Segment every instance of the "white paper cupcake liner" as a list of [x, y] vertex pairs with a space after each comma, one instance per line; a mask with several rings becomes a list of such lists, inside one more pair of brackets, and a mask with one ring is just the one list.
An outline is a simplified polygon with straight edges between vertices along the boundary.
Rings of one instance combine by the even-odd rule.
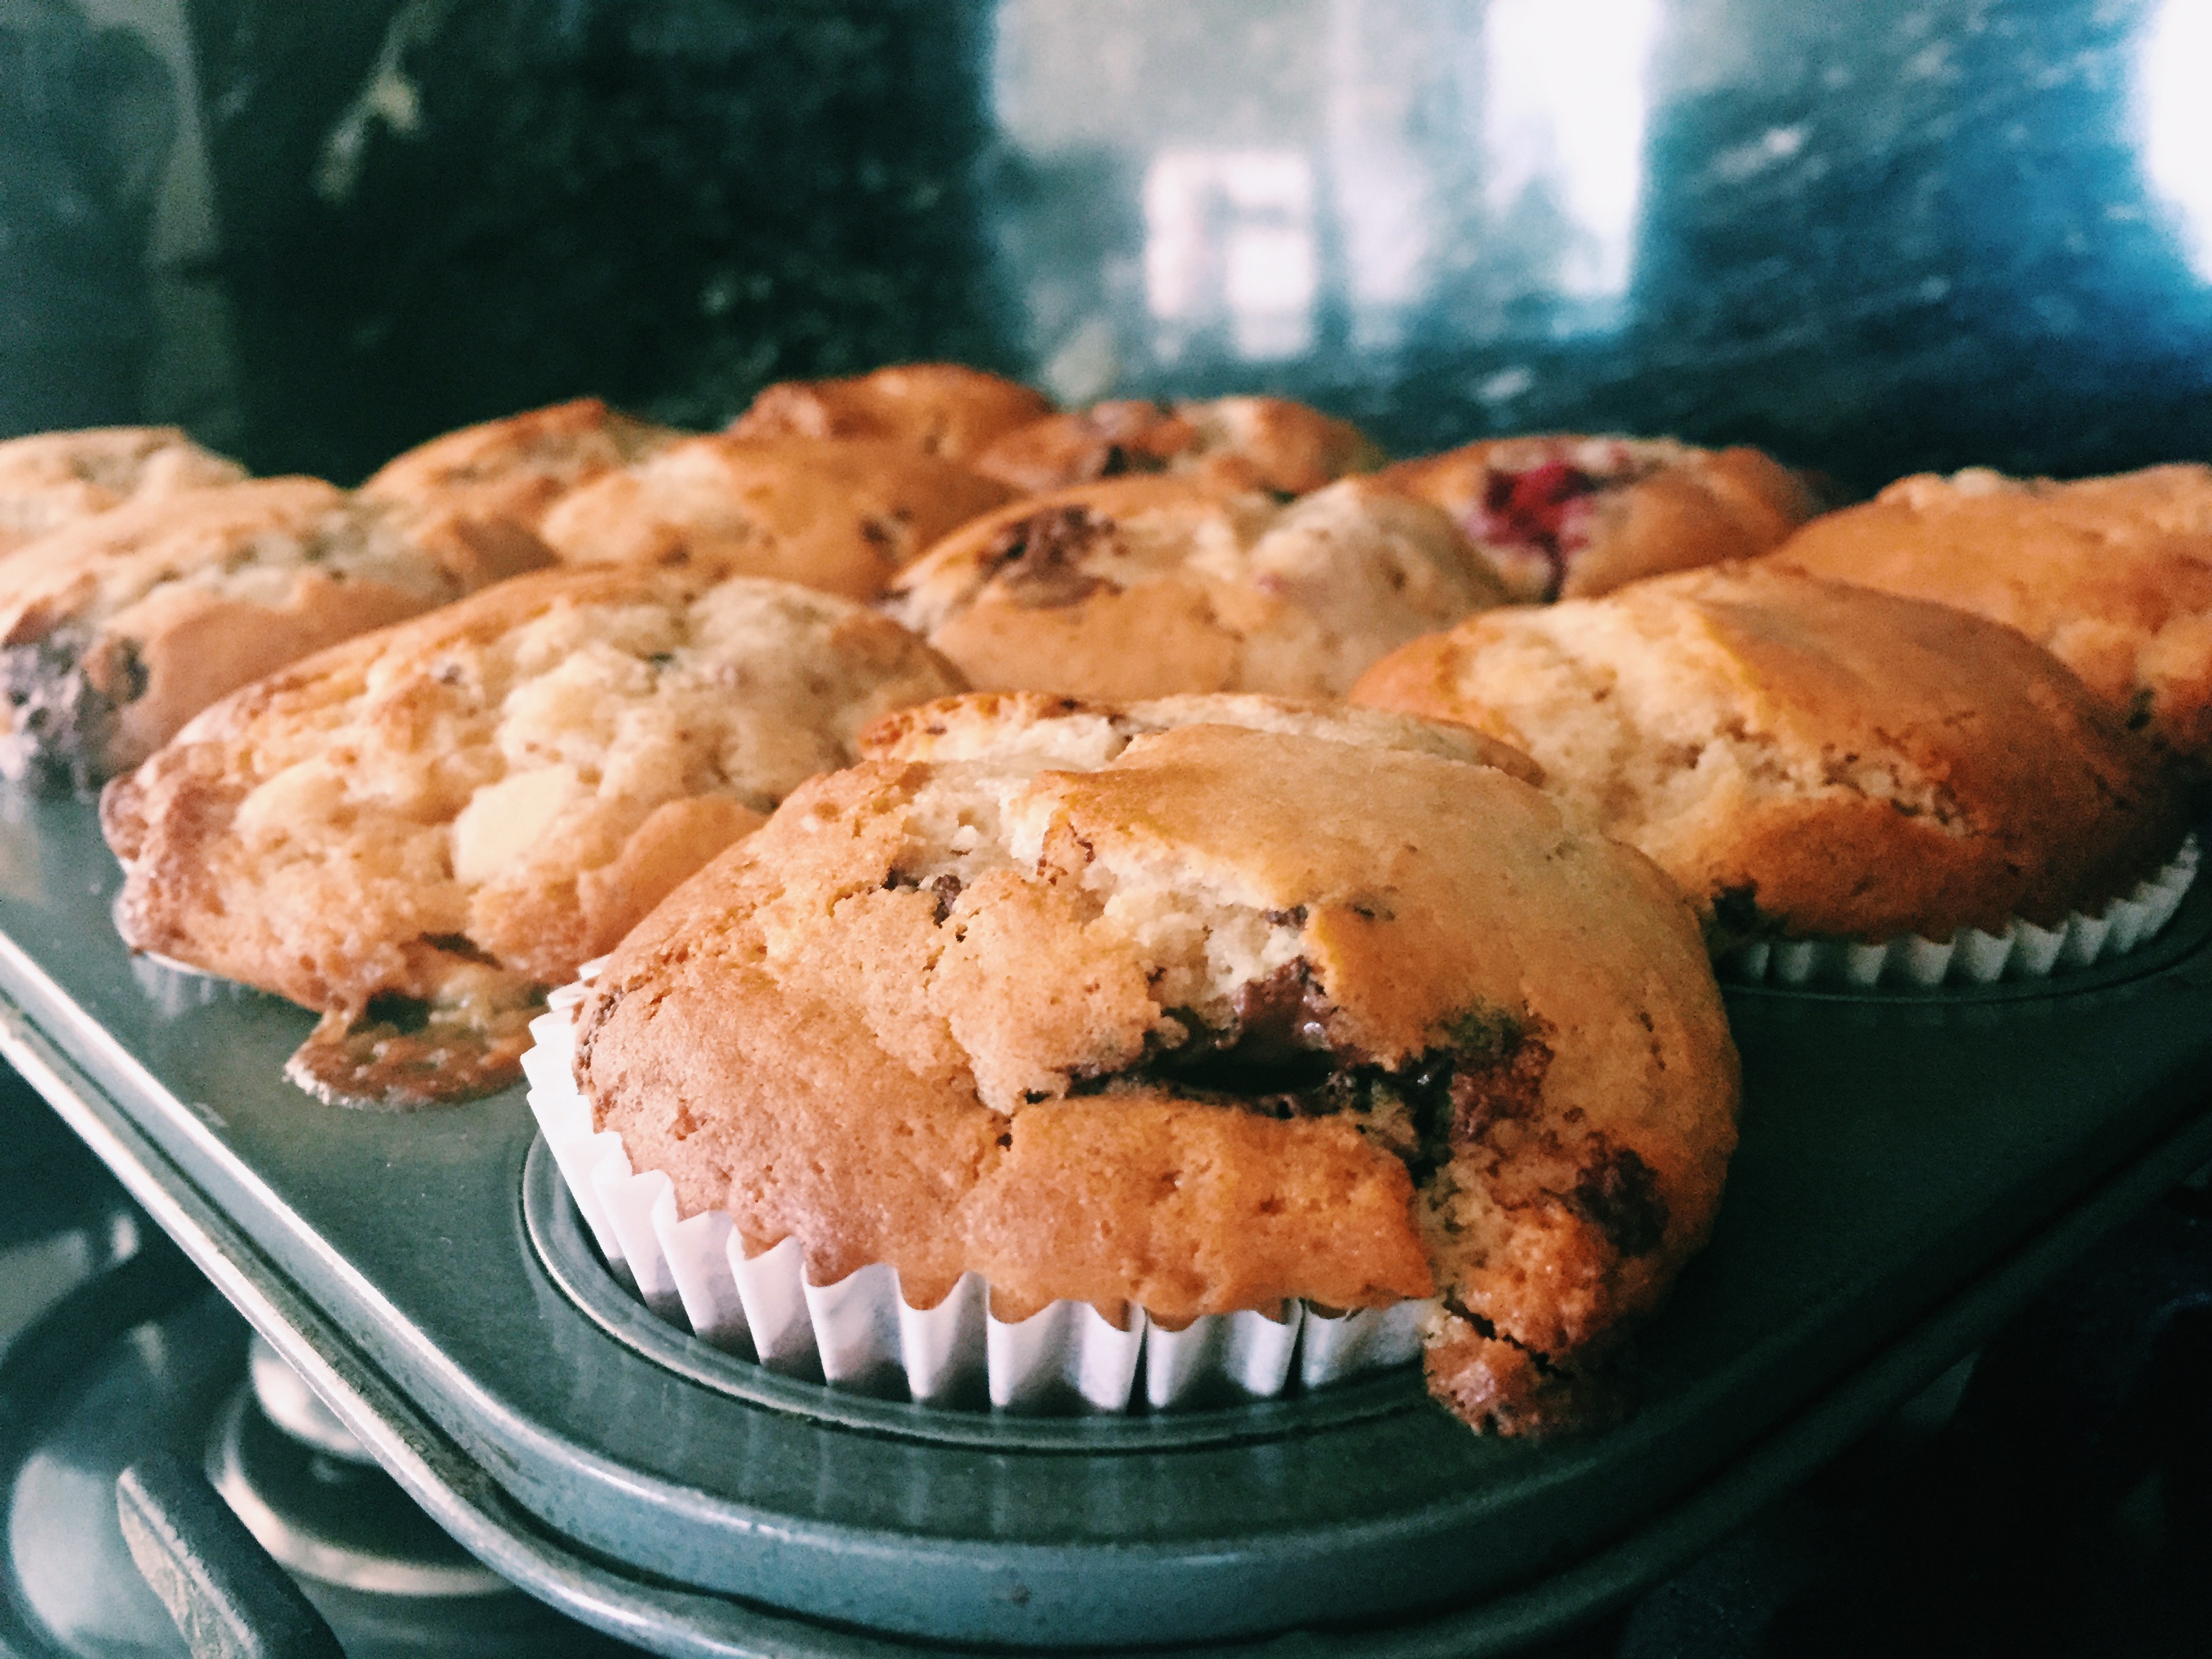
[[2156, 936], [2172, 918], [2197, 872], [2200, 855], [2197, 836], [2191, 835], [2169, 864], [2095, 913], [2075, 912], [2049, 929], [2015, 917], [1999, 933], [1966, 927], [1942, 943], [1914, 935], [1874, 943], [1820, 939], [1753, 944], [1723, 953], [1718, 960], [1723, 977], [1741, 982], [1774, 981], [1790, 988], [1831, 982], [1865, 989], [1886, 983], [1933, 988], [1947, 983], [1990, 985], [2002, 979], [2034, 980], [2123, 956]]
[[728, 1213], [711, 1211], [678, 1220], [672, 1179], [661, 1170], [635, 1171], [617, 1133], [593, 1131], [591, 1107], [573, 1083], [574, 1019], [585, 992], [581, 982], [553, 993], [523, 1060], [530, 1104], [565, 1182], [610, 1268], [659, 1316], [714, 1346], [778, 1370], [877, 1392], [902, 1381], [916, 1402], [949, 1405], [983, 1395], [994, 1408], [1037, 1408], [1079, 1399], [1094, 1411], [1162, 1408], [1231, 1396], [1265, 1399], [1410, 1361], [1419, 1355], [1428, 1299], [1340, 1313], [1294, 1303], [1273, 1315], [1257, 1310], [1204, 1316], [1174, 1330], [1133, 1310], [1125, 1330], [1085, 1304], [1056, 1300], [1025, 1321], [1004, 1322], [990, 1312], [988, 1283], [969, 1272], [936, 1307], [917, 1310], [904, 1300], [894, 1267], [872, 1264], [828, 1286], [807, 1282], [795, 1238], [748, 1258]]

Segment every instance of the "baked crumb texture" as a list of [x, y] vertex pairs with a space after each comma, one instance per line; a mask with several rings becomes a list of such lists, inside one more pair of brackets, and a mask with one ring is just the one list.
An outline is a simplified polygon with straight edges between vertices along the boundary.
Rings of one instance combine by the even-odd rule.
[[1218, 488], [1293, 495], [1309, 493], [1349, 475], [1373, 471], [1385, 459], [1382, 451], [1357, 428], [1299, 403], [1275, 398], [1240, 396], [1166, 405], [1143, 400], [1105, 401], [1082, 410], [1045, 416], [1000, 437], [975, 459], [975, 469], [1030, 495], [1050, 492], [1115, 477], [1164, 473], [1187, 477]]
[[1475, 1425], [1513, 1432], [1584, 1421], [1610, 1399], [1608, 1358], [1707, 1233], [1735, 1134], [1737, 1064], [1692, 913], [1662, 874], [1633, 851], [1571, 830], [1541, 793], [1501, 770], [1437, 753], [1457, 739], [1412, 725], [1300, 732], [1289, 715], [1261, 708], [1266, 731], [1204, 723], [1133, 732], [1122, 710], [962, 759], [872, 761], [805, 784], [762, 830], [684, 884], [618, 947], [588, 994], [580, 1023], [576, 1079], [638, 1169], [667, 1171], [682, 1214], [726, 1210], [749, 1255], [795, 1237], [816, 1284], [888, 1262], [912, 1306], [933, 1306], [967, 1269], [984, 1276], [1006, 1320], [1064, 1298], [1169, 1323], [1301, 1299], [1342, 1310], [1441, 1296], [1426, 1356], [1436, 1393]]
[[417, 538], [477, 549], [524, 568], [550, 562], [538, 537], [546, 516], [567, 495], [605, 474], [634, 465], [683, 438], [684, 433], [623, 415], [596, 398], [581, 398], [465, 428], [429, 440], [388, 463], [361, 487], [363, 497], [388, 503], [401, 514]]
[[244, 481], [245, 468], [192, 442], [179, 428], [130, 427], [42, 433], [0, 442], [0, 556], [69, 525], [136, 500], [167, 496], [183, 490]]
[[894, 707], [957, 690], [957, 675], [920, 641], [858, 605], [786, 584], [647, 568], [540, 573], [295, 665], [216, 706], [102, 799], [102, 825], [126, 872], [117, 921], [131, 946], [264, 988], [326, 1014], [291, 1066], [295, 1080], [327, 1099], [400, 1107], [480, 1092], [511, 1082], [544, 991], [606, 949], [684, 878], [750, 829], [805, 776], [846, 763], [859, 729]]
[[997, 439], [1051, 413], [1051, 404], [1042, 395], [1014, 380], [964, 366], [945, 362], [893, 365], [859, 377], [777, 383], [766, 387], [727, 429], [732, 435], [744, 438], [865, 439], [890, 441], [951, 462], [971, 463]]
[[5, 691], [8, 728], [0, 737], [0, 774], [46, 787], [88, 787], [144, 759], [203, 708], [235, 688], [333, 642], [443, 605], [545, 558], [538, 548], [480, 548], [421, 539], [390, 504], [353, 497], [319, 480], [291, 477], [142, 496], [47, 535], [0, 559], [0, 691]]
[[570, 564], [636, 563], [694, 567], [716, 573], [786, 580], [858, 599], [873, 599], [900, 569], [958, 525], [1007, 501], [1008, 488], [907, 443], [880, 437], [825, 439], [708, 434], [665, 447], [629, 467], [610, 472], [568, 494], [544, 519], [539, 532], [561, 560]]
[[884, 608], [951, 657], [975, 686], [1121, 699], [1241, 690], [1304, 698], [1341, 696], [1364, 667], [1390, 648], [1506, 598], [1501, 585], [1437, 509], [1364, 479], [1346, 480], [1285, 505], [1263, 493], [1223, 493], [1182, 478], [1128, 478], [1083, 486], [1011, 504], [964, 525], [898, 577]]
[[2042, 926], [2128, 890], [2171, 856], [2183, 835], [2179, 809], [2148, 744], [2124, 729], [2066, 668], [2011, 629], [1947, 607], [1751, 565], [1691, 572], [1637, 585], [1598, 599], [1492, 612], [1398, 652], [1367, 673], [1354, 695], [1363, 703], [1467, 722], [1533, 755], [1572, 822], [1638, 846], [1678, 880], [1703, 908], [1717, 944], [1824, 936], [1873, 941], [1912, 933], [1941, 941], [1962, 927], [1998, 931], [2014, 915]]
[[1490, 562], [1516, 599], [1528, 602], [1593, 597], [1649, 575], [1764, 554], [1813, 514], [1812, 497], [1796, 475], [1753, 448], [1706, 450], [1668, 440], [1558, 434], [1490, 440], [1388, 467], [1379, 478], [1445, 509]]
[[2199, 786], [2212, 774], [2212, 466], [2178, 464], [2074, 483], [2012, 478], [1984, 469], [1909, 477], [1887, 487], [1874, 501], [1822, 516], [1801, 530], [1771, 556], [1782, 567], [1958, 607], [2015, 628], [2065, 662], [2115, 715], [2185, 763]]

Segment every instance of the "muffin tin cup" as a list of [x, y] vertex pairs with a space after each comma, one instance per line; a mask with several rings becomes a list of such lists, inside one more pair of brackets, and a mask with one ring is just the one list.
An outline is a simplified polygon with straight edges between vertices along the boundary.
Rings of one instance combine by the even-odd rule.
[[1132, 1308], [1119, 1325], [1085, 1303], [1057, 1300], [1021, 1322], [1001, 1321], [991, 1310], [988, 1283], [971, 1271], [935, 1306], [917, 1309], [904, 1298], [895, 1267], [872, 1263], [829, 1285], [810, 1283], [795, 1237], [748, 1256], [730, 1214], [715, 1210], [679, 1218], [672, 1179], [663, 1170], [635, 1170], [617, 1133], [593, 1130], [592, 1108], [573, 1082], [574, 1018], [586, 991], [583, 981], [553, 993], [523, 1060], [531, 1107], [566, 1185], [611, 1271], [657, 1315], [709, 1344], [776, 1370], [872, 1393], [905, 1393], [917, 1403], [1023, 1410], [1076, 1407], [1111, 1413], [1277, 1396], [1413, 1360], [1431, 1300], [1340, 1312], [1294, 1302], [1277, 1310], [1206, 1316], [1172, 1328]]
[[2197, 874], [2201, 855], [2197, 837], [2191, 834], [2168, 865], [2095, 913], [2075, 912], [2048, 929], [2014, 916], [1999, 933], [1965, 927], [1941, 943], [1912, 934], [1875, 943], [1827, 939], [1761, 942], [1723, 952], [1716, 961], [1722, 978], [1733, 982], [1778, 984], [1788, 988], [1839, 985], [1864, 990], [1887, 985], [1934, 989], [1945, 985], [1988, 986], [2003, 980], [2032, 981], [2119, 957], [2154, 938], [2169, 923]]

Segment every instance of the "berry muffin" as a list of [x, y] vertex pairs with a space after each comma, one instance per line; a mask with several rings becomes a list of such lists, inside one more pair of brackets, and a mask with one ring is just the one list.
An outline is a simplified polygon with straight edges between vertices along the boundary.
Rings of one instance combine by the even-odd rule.
[[2068, 664], [2109, 708], [2188, 764], [2199, 779], [2212, 769], [2212, 466], [2178, 465], [2070, 483], [2016, 479], [1978, 468], [1945, 478], [1924, 474], [1893, 483], [1873, 501], [1814, 519], [1771, 556], [1778, 564], [1808, 574], [1953, 605], [2014, 627]]
[[712, 434], [686, 440], [574, 491], [547, 516], [540, 534], [564, 563], [690, 564], [728, 574], [781, 579], [860, 599], [874, 599], [900, 568], [955, 527], [1010, 499], [1006, 487], [907, 445], [882, 439], [745, 438]]
[[1826, 936], [1870, 942], [1915, 933], [1941, 941], [1961, 928], [1999, 932], [2015, 916], [2045, 928], [2131, 888], [2171, 858], [2183, 836], [2178, 807], [2147, 745], [2110, 717], [2069, 671], [2014, 632], [1960, 611], [1752, 565], [1680, 573], [1589, 600], [1493, 612], [1401, 650], [1370, 669], [1353, 694], [1363, 703], [1468, 723], [1534, 755], [1573, 821], [1640, 848], [1682, 884], [1710, 917], [1717, 942]]
[[295, 1081], [327, 1099], [402, 1106], [481, 1091], [510, 1081], [541, 993], [609, 947], [678, 881], [746, 831], [807, 775], [845, 763], [859, 729], [894, 707], [957, 690], [957, 676], [921, 641], [862, 607], [787, 584], [631, 568], [538, 573], [297, 664], [216, 706], [102, 799], [102, 825], [126, 872], [117, 921], [131, 947], [272, 991], [326, 1014], [289, 1069]]
[[937, 763], [874, 761], [807, 783], [752, 837], [690, 879], [622, 944], [586, 994], [578, 1024], [575, 1079], [637, 1169], [668, 1174], [679, 1214], [726, 1212], [748, 1255], [796, 1239], [814, 1285], [888, 1263], [908, 1305], [930, 1308], [973, 1271], [1006, 1320], [1064, 1301], [1169, 1325], [1301, 1298], [1344, 1310], [1438, 1297], [1426, 1340], [1431, 1388], [1469, 1423], [1513, 1433], [1583, 1422], [1604, 1407], [1607, 1353], [1626, 1327], [1650, 1310], [1709, 1228], [1735, 1135], [1737, 1062], [1690, 908], [1640, 854], [1571, 829], [1543, 793], [1502, 771], [1431, 751], [1434, 738], [1374, 726], [1369, 740], [1200, 724], [1138, 735], [1095, 768], [1034, 770], [1034, 750]]
[[468, 546], [533, 541], [548, 512], [566, 495], [605, 473], [633, 465], [682, 438], [683, 433], [622, 415], [597, 398], [582, 398], [475, 425], [432, 439], [389, 462], [362, 486], [362, 495], [406, 510], [416, 536], [452, 538]]
[[969, 463], [1000, 437], [1051, 412], [1050, 402], [1030, 388], [1003, 377], [953, 363], [919, 363], [891, 366], [854, 378], [775, 383], [765, 388], [727, 429], [732, 436], [745, 438], [866, 439], [893, 441], [951, 462]]
[[1142, 400], [1108, 401], [1083, 410], [1046, 416], [1003, 436], [975, 459], [975, 469], [1026, 493], [1041, 494], [1129, 474], [1170, 473], [1193, 477], [1224, 489], [1261, 490], [1291, 495], [1309, 493], [1348, 475], [1371, 471], [1383, 462], [1382, 452], [1354, 427], [1301, 404], [1275, 398], [1244, 396], [1165, 405]]
[[1090, 697], [1139, 698], [1189, 692], [1253, 691], [1297, 697], [1340, 697], [1370, 662], [1401, 643], [1504, 599], [1504, 589], [1439, 511], [1364, 480], [1348, 480], [1285, 506], [1261, 494], [1222, 494], [1186, 479], [1118, 479], [1016, 502], [962, 527], [897, 578], [884, 609], [946, 653], [978, 688], [1047, 690]]
[[1778, 544], [1813, 513], [1811, 496], [1796, 477], [1759, 451], [1741, 447], [1707, 451], [1671, 441], [1558, 434], [1494, 439], [1388, 467], [1379, 477], [1447, 511], [1495, 567], [1516, 599], [1533, 602], [1593, 597], [1648, 575], [1763, 554]]
[[418, 538], [391, 507], [352, 497], [319, 480], [294, 477], [254, 481], [149, 497], [93, 516], [0, 558], [0, 686], [6, 692], [8, 729], [0, 738], [0, 774], [49, 787], [88, 787], [143, 760], [202, 708], [234, 689], [331, 643], [443, 605], [545, 559], [536, 544], [477, 547]]
[[64, 526], [138, 499], [171, 495], [179, 491], [244, 481], [245, 468], [192, 442], [175, 428], [113, 428], [43, 433], [0, 442], [0, 556]]

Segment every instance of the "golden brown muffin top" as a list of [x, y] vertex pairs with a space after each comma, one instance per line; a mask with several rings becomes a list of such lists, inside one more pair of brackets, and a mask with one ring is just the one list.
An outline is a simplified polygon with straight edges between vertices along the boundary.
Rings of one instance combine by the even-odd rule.
[[1529, 601], [1595, 597], [1631, 581], [1677, 569], [1759, 556], [1778, 544], [1813, 512], [1809, 495], [1796, 476], [1753, 448], [1702, 449], [1668, 440], [1545, 434], [1490, 440], [1392, 465], [1378, 475], [1383, 481], [1444, 508], [1498, 570], [1516, 599]]
[[1879, 939], [1915, 931], [1940, 940], [1960, 926], [1997, 928], [2015, 914], [2043, 925], [2126, 890], [2172, 853], [2181, 835], [2178, 806], [2147, 745], [2120, 728], [2064, 667], [2012, 630], [1946, 607], [1752, 565], [1694, 571], [1636, 585], [1598, 599], [1489, 613], [1377, 663], [1353, 694], [1361, 702], [1464, 721], [1528, 750], [1577, 822], [1642, 848], [1730, 930]]
[[418, 531], [451, 535], [467, 540], [534, 536], [546, 515], [566, 495], [605, 473], [632, 465], [684, 436], [680, 431], [626, 416], [588, 397], [470, 426], [433, 438], [393, 459], [362, 485], [361, 495], [410, 510]]
[[0, 442], [0, 555], [64, 526], [139, 498], [172, 495], [182, 490], [239, 482], [247, 476], [243, 467], [198, 445], [174, 427], [124, 427], [40, 433]]
[[[461, 1051], [471, 1020], [517, 1012], [611, 945], [680, 879], [747, 830], [805, 777], [849, 760], [857, 731], [892, 708], [957, 689], [957, 676], [920, 641], [854, 603], [781, 583], [635, 567], [540, 573], [319, 654], [219, 702], [103, 799], [103, 827], [126, 872], [117, 917], [128, 943], [331, 1012], [333, 1038], [364, 1019], [376, 999], [405, 998], [441, 1009], [456, 1043], [449, 1078], [392, 1075], [341, 1087], [337, 1056], [307, 1079], [331, 1095], [426, 1094], [479, 1084]], [[511, 1052], [484, 1060], [493, 1086], [512, 1072]]]
[[2199, 769], [2212, 763], [2212, 466], [2177, 465], [2069, 483], [2008, 477], [1985, 470], [1908, 477], [1889, 486], [1873, 501], [1814, 519], [1772, 554], [1773, 562], [1788, 568], [1955, 606], [2017, 629], [2065, 661], [2108, 708]]
[[796, 1236], [818, 1284], [878, 1261], [897, 1267], [908, 1300], [927, 1306], [965, 1269], [986, 1276], [1003, 1317], [1063, 1297], [1113, 1310], [1132, 1301], [1170, 1322], [1303, 1297], [1345, 1308], [1442, 1291], [1448, 1313], [1566, 1369], [1621, 1321], [1648, 1310], [1708, 1226], [1735, 1133], [1735, 1055], [1689, 907], [1640, 854], [1570, 830], [1546, 796], [1501, 771], [1396, 745], [1200, 724], [1139, 736], [1095, 769], [1033, 770], [1027, 762], [867, 763], [808, 783], [755, 836], [689, 881], [623, 943], [592, 987], [580, 1021], [577, 1080], [638, 1167], [670, 1172], [682, 1214], [726, 1208], [752, 1250]]
[[1504, 599], [1503, 589], [1437, 510], [1365, 480], [1349, 479], [1285, 505], [1257, 493], [1224, 494], [1188, 478], [1141, 477], [1111, 480], [1012, 503], [962, 526], [899, 576], [884, 608], [946, 653], [976, 686], [1122, 699], [1199, 692], [1248, 691], [1298, 697], [1340, 696], [1367, 664], [1397, 644]]
[[853, 378], [780, 382], [764, 388], [727, 429], [732, 435], [747, 438], [874, 439], [892, 441], [954, 462], [970, 463], [1000, 436], [1050, 412], [1051, 404], [1041, 393], [1006, 378], [957, 364], [939, 362], [896, 365]]
[[781, 579], [859, 599], [873, 599], [901, 568], [939, 538], [1009, 499], [1007, 488], [946, 460], [888, 440], [820, 440], [709, 434], [678, 442], [622, 471], [609, 473], [570, 494], [546, 517], [539, 533], [564, 563], [693, 564], [729, 574]]
[[1029, 494], [1041, 494], [1121, 476], [1163, 473], [1189, 476], [1221, 489], [1301, 495], [1382, 465], [1383, 453], [1355, 427], [1300, 403], [1273, 397], [1238, 396], [1166, 405], [1145, 400], [1111, 400], [1080, 410], [1046, 416], [1004, 435], [975, 459], [975, 469]]
[[1193, 725], [1220, 725], [1369, 746], [1400, 749], [1498, 768], [1527, 782], [1541, 783], [1541, 769], [1524, 753], [1463, 725], [1334, 702], [1322, 703], [1247, 694], [1195, 694], [1120, 703], [1032, 692], [973, 692], [899, 708], [873, 723], [859, 737], [858, 751], [864, 759], [908, 761], [991, 761], [994, 764], [1091, 769], [1107, 763], [1139, 737]]
[[315, 648], [456, 599], [546, 557], [537, 544], [482, 546], [419, 536], [404, 512], [307, 477], [255, 480], [143, 498], [77, 522], [0, 558], [0, 673], [12, 711], [0, 763], [9, 774], [64, 763], [91, 781], [137, 763], [215, 698]]

